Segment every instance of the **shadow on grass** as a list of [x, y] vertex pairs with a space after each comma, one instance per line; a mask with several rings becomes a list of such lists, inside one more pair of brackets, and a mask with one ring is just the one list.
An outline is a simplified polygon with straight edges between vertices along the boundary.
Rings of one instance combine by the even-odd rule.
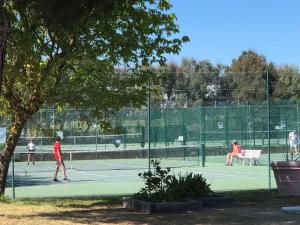
[[72, 197], [50, 198], [45, 198], [23, 199], [19, 201], [22, 202], [27, 205], [51, 205], [56, 207], [65, 208], [88, 208], [98, 206], [106, 207], [118, 205], [122, 205], [123, 200], [123, 196], [83, 196], [81, 197]]
[[208, 208], [186, 212], [173, 213], [143, 214], [133, 212], [129, 212], [120, 207], [112, 208], [108, 207], [108, 208], [83, 209], [79, 210], [63, 211], [52, 213], [40, 213], [35, 215], [43, 219], [58, 220], [81, 224], [148, 224], [153, 225], [162, 224], [160, 225], [169, 224], [210, 224], [214, 225], [221, 224], [235, 224], [239, 225], [262, 224], [299, 224], [300, 215], [289, 215], [279, 212], [270, 210], [265, 208], [264, 210], [260, 209], [244, 208], [238, 211], [236, 207], [226, 208]]
[[[300, 214], [287, 214], [281, 211], [282, 206], [300, 204], [300, 197], [295, 197], [279, 196], [275, 190], [257, 190], [255, 191], [245, 191], [225, 192], [221, 194], [235, 198], [235, 205], [231, 207], [207, 208], [202, 208], [192, 211], [172, 213], [157, 213], [148, 215], [135, 212], [128, 211], [122, 208], [122, 198], [119, 196], [112, 197], [74, 198], [50, 199], [43, 199], [42, 204], [48, 204], [56, 206], [62, 209], [55, 212], [42, 212], [35, 215], [43, 219], [57, 220], [77, 223], [96, 224], [100, 223], [115, 224], [163, 224], [210, 224], [214, 225], [221, 224], [235, 224], [239, 225], [262, 224], [300, 224]], [[39, 200], [26, 200], [25, 204], [36, 204]], [[30, 217], [28, 214], [23, 217]]]

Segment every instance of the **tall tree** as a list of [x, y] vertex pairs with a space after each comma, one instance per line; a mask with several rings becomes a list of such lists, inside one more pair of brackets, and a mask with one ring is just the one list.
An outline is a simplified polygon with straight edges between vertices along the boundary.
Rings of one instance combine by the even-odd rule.
[[3, 74], [5, 55], [5, 49], [8, 35], [9, 31], [9, 22], [7, 14], [3, 6], [5, 2], [5, 0], [0, 0], [0, 92], [2, 87]]
[[277, 72], [276, 81], [274, 84], [274, 89], [273, 98], [276, 99], [284, 99], [288, 100], [292, 99], [295, 100], [300, 98], [300, 81], [299, 83], [300, 77], [299, 69], [297, 66], [293, 65], [284, 65], [277, 68]]
[[[178, 53], [183, 42], [188, 41], [187, 37], [173, 38], [178, 31], [175, 14], [168, 13], [171, 6], [168, 0], [153, 1], [135, 0], [107, 0], [101, 1], [79, 0], [50, 0], [17, 0], [6, 2], [5, 6], [11, 26], [11, 31], [7, 45], [7, 53], [0, 102], [2, 107], [0, 112], [2, 116], [11, 117], [12, 121], [5, 146], [0, 155], [0, 194], [4, 193], [10, 160], [23, 128], [26, 123], [40, 108], [44, 104], [55, 104], [58, 108], [66, 105], [76, 108], [91, 108], [99, 117], [112, 112], [126, 105], [139, 106], [144, 103], [146, 92], [147, 71], [137, 70], [141, 66], [147, 66], [153, 63], [165, 63], [165, 53]], [[130, 68], [128, 73], [114, 73], [116, 65]]]
[[259, 54], [251, 50], [243, 51], [238, 58], [233, 60], [230, 68], [226, 73], [227, 78], [229, 79], [229, 83], [231, 83], [230, 89], [232, 90], [232, 97], [237, 101], [260, 100], [266, 100], [266, 74], [267, 68], [269, 73], [270, 82], [274, 81], [274, 66], [272, 63], [268, 63], [265, 56]]
[[159, 86], [160, 92], [159, 92], [162, 103], [161, 105], [166, 106], [168, 106], [173, 103], [174, 99], [174, 94], [176, 87], [177, 76], [178, 70], [178, 66], [174, 63], [169, 63], [168, 65], [161, 67], [160, 67], [156, 70], [160, 77], [161, 77], [160, 82], [160, 88]]
[[223, 65], [218, 65], [214, 66], [207, 60], [196, 61], [195, 59], [191, 58], [183, 58], [179, 66], [175, 64], [170, 64], [160, 70], [160, 74], [164, 75], [162, 81], [163, 92], [167, 95], [170, 104], [180, 107], [194, 106], [202, 104], [210, 104], [214, 99], [218, 97], [219, 91], [219, 76], [224, 67]]
[[192, 98], [194, 102], [194, 105], [205, 104], [211, 104], [211, 102], [214, 98], [216, 96], [219, 83], [219, 75], [220, 71], [218, 67], [215, 67], [212, 63], [207, 60], [202, 60], [197, 62], [195, 70], [195, 73], [191, 74], [191, 82]]

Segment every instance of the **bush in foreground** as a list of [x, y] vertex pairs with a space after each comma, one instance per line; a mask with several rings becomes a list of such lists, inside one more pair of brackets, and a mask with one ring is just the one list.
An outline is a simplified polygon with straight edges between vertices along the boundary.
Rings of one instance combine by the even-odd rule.
[[0, 195], [0, 203], [10, 203], [10, 199], [6, 196], [4, 195]]
[[162, 202], [181, 201], [185, 201], [189, 199], [193, 199], [198, 198], [205, 197], [212, 193], [210, 188], [210, 184], [207, 184], [205, 178], [203, 178], [201, 174], [194, 174], [191, 172], [184, 175], [180, 174], [176, 175], [171, 175], [169, 174], [171, 170], [167, 167], [166, 169], [161, 168], [159, 160], [150, 160], [154, 171], [150, 171], [138, 174], [145, 182], [145, 186], [139, 192], [134, 195], [134, 197], [142, 200], [154, 202]]

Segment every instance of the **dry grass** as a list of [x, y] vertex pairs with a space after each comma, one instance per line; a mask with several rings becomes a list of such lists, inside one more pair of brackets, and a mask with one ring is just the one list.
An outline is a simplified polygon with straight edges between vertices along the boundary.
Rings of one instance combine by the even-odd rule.
[[279, 197], [276, 192], [260, 191], [249, 191], [247, 192], [233, 192], [225, 194], [235, 197], [235, 205], [231, 207], [221, 208], [203, 208], [195, 211], [175, 213], [160, 213], [148, 215], [134, 212], [129, 212], [122, 208], [121, 198], [77, 199], [47, 199], [20, 201], [5, 203], [0, 203], [0, 225], [41, 225], [46, 224], [52, 225], [87, 224], [91, 225], [98, 224], [149, 224], [153, 225], [160, 224], [213, 224], [211, 225], [223, 224], [300, 224], [300, 214], [287, 214], [282, 212], [279, 207], [293, 205], [300, 205], [300, 197]]

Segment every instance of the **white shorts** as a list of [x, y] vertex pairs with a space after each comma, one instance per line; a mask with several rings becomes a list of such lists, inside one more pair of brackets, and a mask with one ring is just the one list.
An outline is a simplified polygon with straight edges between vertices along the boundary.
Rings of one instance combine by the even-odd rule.
[[239, 158], [242, 158], [243, 156], [243, 154], [242, 153], [238, 153], [235, 155]]
[[290, 141], [290, 147], [293, 148], [297, 148], [297, 144], [298, 145], [296, 142]]
[[290, 153], [297, 153], [297, 143], [293, 142], [290, 142]]

